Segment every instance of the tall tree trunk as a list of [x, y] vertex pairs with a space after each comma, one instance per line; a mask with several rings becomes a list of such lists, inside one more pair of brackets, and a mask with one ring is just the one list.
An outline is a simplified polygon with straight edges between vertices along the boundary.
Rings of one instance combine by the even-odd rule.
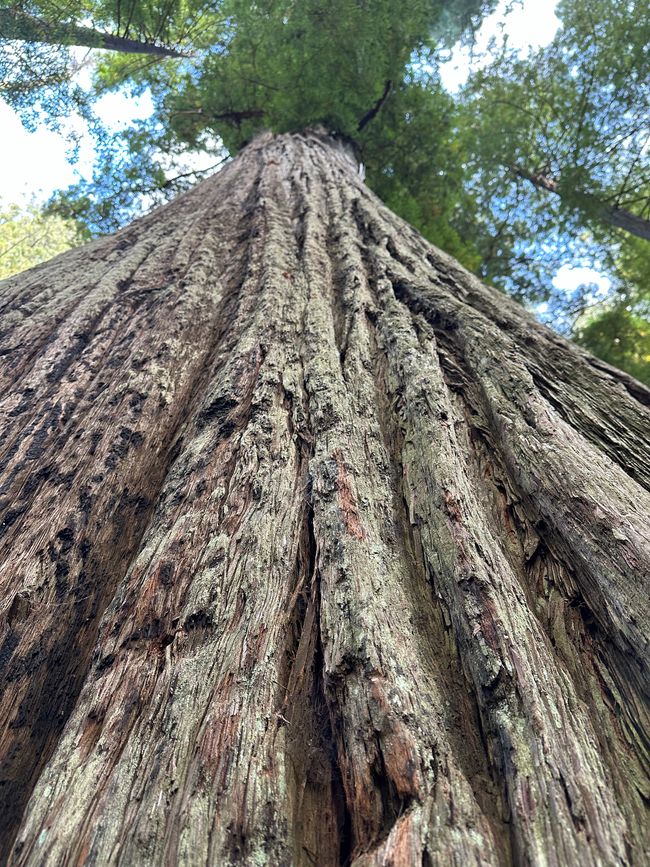
[[[650, 221], [626, 209], [603, 202], [595, 195], [581, 191], [573, 191], [576, 200], [582, 203], [583, 209], [606, 224], [624, 231], [642, 239], [650, 241]], [[559, 195], [567, 200], [557, 182], [553, 179], [541, 174], [536, 174], [517, 166], [513, 166], [512, 170], [515, 175], [533, 184], [536, 188]], [[568, 202], [570, 206], [577, 208], [576, 202]]]
[[1, 733], [3, 841], [11, 865], [457, 865], [641, 865], [647, 862], [647, 739], [650, 391], [539, 325], [515, 303], [479, 282], [390, 212], [364, 186], [343, 146], [315, 132], [258, 139], [219, 174], [124, 230], [2, 283], [2, 372]]
[[123, 36], [106, 33], [88, 27], [78, 26], [68, 22], [50, 22], [15, 8], [0, 10], [0, 39], [24, 41], [34, 43], [106, 49], [119, 52], [151, 55], [163, 57], [184, 57], [182, 53], [174, 49], [151, 42], [131, 39]]

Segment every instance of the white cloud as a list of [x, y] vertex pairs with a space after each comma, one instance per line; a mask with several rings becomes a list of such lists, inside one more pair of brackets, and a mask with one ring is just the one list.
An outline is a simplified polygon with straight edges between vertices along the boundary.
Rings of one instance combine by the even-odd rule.
[[126, 94], [118, 92], [111, 92], [104, 95], [96, 104], [96, 112], [101, 119], [109, 128], [116, 129], [125, 127], [135, 120], [149, 117], [153, 112], [154, 108], [150, 93], [146, 92], [138, 97], [132, 97]]
[[560, 23], [555, 14], [556, 0], [524, 0], [515, 6], [511, 12], [507, 12], [508, 0], [501, 0], [494, 13], [485, 19], [479, 30], [473, 52], [469, 49], [458, 46], [454, 49], [451, 59], [441, 67], [441, 78], [445, 87], [452, 92], [464, 84], [473, 69], [481, 68], [489, 62], [491, 40], [500, 41], [502, 31], [511, 47], [521, 52], [548, 44], [553, 38]]
[[605, 296], [611, 287], [611, 280], [606, 276], [592, 268], [580, 266], [572, 266], [567, 264], [559, 268], [553, 280], [553, 284], [556, 289], [570, 293], [582, 285], [592, 284], [596, 284], [598, 294]]
[[[72, 165], [69, 160], [69, 145], [64, 135], [53, 132], [43, 127], [34, 132], [29, 132], [23, 127], [17, 114], [4, 101], [0, 99], [0, 164], [3, 168], [0, 178], [0, 197], [7, 201], [22, 203], [32, 200], [40, 203], [46, 201], [56, 189], [64, 188], [83, 177], [91, 177], [94, 158], [94, 146], [92, 138], [86, 133], [83, 124], [77, 119], [70, 122], [71, 126], [81, 133], [80, 147], [77, 161]], [[135, 98], [119, 93], [108, 93], [99, 100], [96, 107], [97, 114], [110, 130], [123, 128], [135, 119], [149, 116], [154, 108], [148, 94]]]

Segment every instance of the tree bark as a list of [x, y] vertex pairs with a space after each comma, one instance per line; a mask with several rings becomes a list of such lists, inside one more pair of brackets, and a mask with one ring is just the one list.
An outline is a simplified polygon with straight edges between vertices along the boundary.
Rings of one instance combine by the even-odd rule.
[[[650, 241], [650, 221], [639, 216], [626, 209], [608, 204], [599, 200], [597, 196], [580, 191], [578, 197], [598, 218], [608, 225], [622, 230], [637, 237]], [[555, 180], [544, 175], [533, 173], [515, 165], [512, 169], [515, 175], [532, 183], [536, 188], [562, 196], [562, 191]]]
[[539, 325], [516, 303], [481, 283], [386, 209], [362, 183], [345, 148], [319, 131], [258, 139], [214, 177], [127, 228], [0, 284], [2, 369], [0, 734], [2, 838], [10, 865], [460, 865], [641, 865], [648, 862], [647, 759], [650, 391]]
[[163, 57], [181, 57], [186, 56], [177, 50], [151, 42], [136, 40], [99, 31], [92, 28], [79, 26], [67, 22], [55, 23], [33, 16], [16, 8], [0, 10], [0, 39], [57, 45], [97, 48], [127, 53], [145, 54]]

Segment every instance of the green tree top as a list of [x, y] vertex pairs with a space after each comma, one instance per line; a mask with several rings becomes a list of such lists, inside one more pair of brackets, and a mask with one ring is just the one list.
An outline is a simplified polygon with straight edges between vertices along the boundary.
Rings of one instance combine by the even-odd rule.
[[[471, 33], [496, 0], [331, 0], [255, 0], [171, 0], [162, 4], [154, 0], [36, 0], [19, 4], [0, 0], [0, 71], [6, 70], [4, 93], [32, 124], [44, 117], [53, 124], [68, 110], [79, 110], [92, 120], [92, 100], [111, 88], [152, 95], [153, 115], [112, 136], [95, 124], [99, 156], [95, 177], [58, 198], [57, 208], [98, 232], [113, 230], [136, 214], [141, 206], [159, 203], [199, 176], [187, 156], [199, 151], [214, 154], [215, 165], [263, 130], [292, 131], [319, 124], [352, 142], [365, 166], [368, 181], [389, 206], [483, 277], [527, 302], [550, 301], [559, 323], [579, 322], [581, 339], [588, 344], [597, 318], [624, 310], [627, 324], [644, 320], [642, 271], [622, 265], [640, 257], [632, 236], [650, 238], [650, 90], [650, 21], [640, 0], [566, 0], [557, 7], [563, 24], [552, 44], [523, 58], [507, 50], [473, 80], [459, 100], [444, 91], [437, 72], [440, 49]], [[566, 262], [597, 265], [610, 273], [615, 294], [585, 318], [588, 288], [570, 300], [554, 290], [552, 276]], [[90, 95], [69, 83], [80, 45], [91, 47], [95, 71]], [[3, 10], [21, 11], [3, 30]]]

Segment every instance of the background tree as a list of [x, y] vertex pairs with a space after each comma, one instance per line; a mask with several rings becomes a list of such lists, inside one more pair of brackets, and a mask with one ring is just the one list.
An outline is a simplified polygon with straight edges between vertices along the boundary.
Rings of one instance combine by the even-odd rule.
[[75, 223], [55, 215], [44, 214], [37, 206], [22, 207], [12, 203], [0, 206], [0, 279], [19, 273], [82, 243], [84, 239]]
[[[561, 26], [551, 44], [522, 58], [506, 48], [498, 59], [472, 78], [463, 97], [466, 107], [463, 124], [471, 168], [471, 186], [481, 214], [486, 214], [490, 232], [478, 245], [483, 255], [479, 273], [500, 285], [536, 300], [552, 300], [552, 316], [561, 319], [564, 300], [552, 291], [552, 274], [563, 261], [591, 265], [611, 277], [613, 295], [606, 301], [607, 314], [587, 330], [582, 312], [596, 300], [586, 291], [574, 301], [567, 325], [575, 324], [575, 336], [601, 335], [588, 345], [594, 350], [627, 365], [628, 357], [619, 347], [641, 343], [648, 326], [643, 298], [647, 299], [647, 247], [650, 236], [650, 98], [646, 84], [650, 73], [650, 25], [641, 4], [624, 0], [574, 0], [557, 4]], [[636, 374], [648, 379], [650, 372], [642, 352], [632, 364]]]
[[[94, 2], [87, 0], [33, 0], [17, 3], [12, 0], [0, 0], [0, 96], [16, 110], [29, 128], [44, 122], [59, 131], [62, 118], [78, 113], [88, 122], [93, 121], [90, 94], [76, 82], [76, 75], [83, 66], [94, 62], [92, 48], [126, 53], [132, 61], [134, 55], [145, 55], [145, 63], [150, 64], [169, 56], [182, 56], [185, 46], [197, 43], [199, 29], [204, 27], [199, 6], [190, 0], [170, 0], [164, 3], [117, 0]], [[101, 127], [94, 122], [94, 134], [101, 138]]]
[[[121, 4], [115, 5], [114, 26], [105, 31], [79, 23], [93, 10], [88, 4], [70, 3], [63, 5], [46, 0], [42, 3], [25, 4], [5, 3], [0, 9], [0, 33], [3, 39], [21, 43], [54, 45], [58, 47], [69, 46], [104, 49], [157, 56], [179, 56], [176, 50], [157, 44], [157, 39], [167, 29], [168, 17], [159, 15], [154, 27], [141, 12], [146, 6], [139, 8], [133, 3], [126, 9], [127, 19], [124, 23], [124, 33], [119, 33], [122, 28]], [[142, 38], [136, 39], [128, 37], [132, 29]]]

